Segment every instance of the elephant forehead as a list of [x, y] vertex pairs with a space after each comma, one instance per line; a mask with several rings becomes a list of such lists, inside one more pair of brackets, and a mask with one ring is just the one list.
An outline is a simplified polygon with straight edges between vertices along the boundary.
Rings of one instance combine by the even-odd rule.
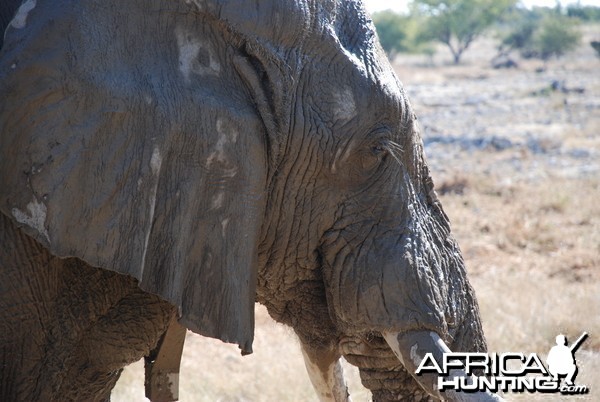
[[346, 86], [338, 90], [333, 93], [333, 115], [335, 120], [349, 120], [353, 118], [357, 113], [356, 104], [353, 92], [349, 86]]
[[306, 107], [317, 113], [320, 120], [330, 122], [331, 126], [340, 126], [351, 123], [353, 130], [361, 130], [366, 131], [378, 123], [386, 123], [393, 130], [397, 129], [398, 124], [408, 118], [410, 114], [408, 102], [401, 85], [392, 73], [386, 73], [376, 77], [366, 77], [358, 70], [351, 67], [341, 62], [339, 66], [327, 68], [320, 65], [315, 66], [308, 78], [310, 93], [304, 100]]

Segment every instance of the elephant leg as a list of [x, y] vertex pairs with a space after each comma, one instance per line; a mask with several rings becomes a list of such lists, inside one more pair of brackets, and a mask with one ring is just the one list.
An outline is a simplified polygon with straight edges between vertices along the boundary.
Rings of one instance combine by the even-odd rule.
[[[139, 290], [133, 290], [89, 327], [86, 335], [81, 338], [80, 342], [73, 351], [74, 358], [70, 361], [64, 379], [58, 392], [60, 399], [77, 400], [96, 398], [102, 400], [109, 396], [123, 367], [148, 355], [157, 343], [161, 335], [166, 329], [174, 309], [168, 304], [157, 297]], [[87, 395], [81, 395], [84, 389]]]
[[324, 348], [316, 349], [301, 341], [302, 352], [309, 377], [318, 396], [320, 401], [327, 402], [342, 402], [351, 401], [347, 387], [343, 375], [343, 369], [339, 360], [341, 356], [335, 348]]
[[90, 266], [75, 258], [61, 259], [53, 256], [37, 242], [20, 231], [11, 220], [0, 214], [0, 400], [107, 400], [124, 366], [141, 358], [153, 348], [166, 328], [174, 308], [156, 296], [141, 291], [133, 278]]
[[[69, 340], [61, 336], [61, 325], [69, 326], [60, 320], [55, 308], [58, 295], [58, 283], [51, 257], [37, 242], [25, 235], [11, 221], [0, 212], [0, 400], [49, 400], [52, 393], [52, 384], [55, 379], [53, 370], [44, 371], [44, 366], [49, 368], [55, 364], [51, 351], [55, 348], [62, 348]], [[46, 380], [40, 381], [45, 374]]]

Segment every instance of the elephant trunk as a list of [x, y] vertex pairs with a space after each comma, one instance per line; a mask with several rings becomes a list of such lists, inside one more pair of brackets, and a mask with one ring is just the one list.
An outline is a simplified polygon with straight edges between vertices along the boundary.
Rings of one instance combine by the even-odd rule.
[[374, 400], [424, 400], [435, 399], [492, 401], [499, 399], [489, 394], [458, 394], [448, 391], [441, 394], [437, 389], [437, 377], [432, 375], [417, 376], [415, 372], [421, 359], [415, 353], [422, 357], [429, 352], [441, 358], [442, 353], [450, 351], [445, 342], [456, 352], [483, 352], [487, 350], [474, 291], [468, 280], [464, 261], [457, 243], [452, 235], [448, 219], [436, 197], [426, 166], [416, 163], [417, 167], [406, 171], [395, 191], [397, 198], [394, 205], [382, 213], [385, 219], [341, 223], [324, 235], [320, 252], [330, 314], [342, 334], [359, 337], [350, 342], [341, 341], [341, 352], [350, 363], [359, 367], [363, 384], [373, 391]]
[[[437, 374], [425, 374], [415, 375], [415, 371], [426, 353], [432, 353], [436, 361], [442, 361], [442, 354], [451, 351], [444, 342], [434, 331], [410, 331], [405, 333], [385, 332], [381, 335], [372, 333], [361, 337], [357, 336], [343, 338], [339, 343], [340, 352], [349, 363], [359, 368], [362, 384], [372, 392], [374, 402], [400, 401], [417, 401], [440, 400], [468, 402], [498, 402], [504, 399], [487, 392], [471, 393], [459, 393], [449, 390], [442, 393], [437, 389]], [[467, 376], [463, 370], [452, 370], [452, 376]]]
[[410, 401], [425, 401], [431, 399], [426, 391], [421, 387], [404, 367], [390, 348], [383, 337], [378, 334], [371, 333], [363, 336], [346, 337], [341, 340], [339, 346], [340, 352], [349, 363], [359, 368], [360, 375], [362, 384], [372, 392], [373, 402], [381, 402], [405, 400]]

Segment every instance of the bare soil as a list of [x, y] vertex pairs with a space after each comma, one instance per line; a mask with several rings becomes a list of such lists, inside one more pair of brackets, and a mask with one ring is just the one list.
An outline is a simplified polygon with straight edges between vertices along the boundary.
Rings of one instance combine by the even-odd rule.
[[[560, 332], [573, 341], [585, 330], [591, 335], [575, 354], [579, 369], [576, 383], [588, 385], [590, 393], [577, 397], [505, 394], [507, 400], [600, 400], [600, 283], [600, 60], [589, 45], [590, 39], [600, 40], [600, 26], [586, 26], [583, 44], [576, 50], [561, 59], [545, 63], [516, 58], [519, 68], [495, 70], [489, 64], [494, 49], [491, 39], [480, 40], [466, 53], [463, 65], [453, 66], [446, 51], [441, 47], [433, 61], [421, 56], [398, 56], [394, 65], [407, 90], [422, 126], [426, 152], [437, 188], [462, 250], [478, 297], [490, 351], [538, 353], [544, 358]], [[253, 355], [241, 357], [236, 347], [189, 333], [184, 352], [180, 389], [181, 401], [316, 401], [304, 368], [298, 343], [290, 330], [272, 321], [263, 308], [257, 305], [257, 329]], [[113, 401], [143, 401], [143, 364], [138, 362], [125, 370], [112, 396]], [[346, 371], [354, 401], [369, 401], [369, 394], [360, 384], [356, 370], [349, 366]]]

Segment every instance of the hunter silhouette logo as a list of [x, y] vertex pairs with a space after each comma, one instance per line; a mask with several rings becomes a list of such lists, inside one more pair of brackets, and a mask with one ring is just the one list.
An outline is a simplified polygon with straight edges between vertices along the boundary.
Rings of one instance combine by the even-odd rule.
[[574, 380], [577, 373], [577, 368], [574, 354], [577, 349], [589, 335], [585, 331], [575, 342], [571, 347], [567, 347], [567, 340], [565, 336], [561, 334], [556, 337], [556, 345], [550, 351], [547, 359], [548, 369], [554, 380], [559, 381], [559, 376], [566, 375], [565, 383], [569, 386], [574, 386]]
[[[441, 392], [448, 390], [467, 392], [489, 391], [494, 393], [499, 391], [508, 392], [527, 392], [560, 393], [564, 395], [584, 394], [590, 391], [586, 385], [578, 385], [574, 383], [578, 370], [575, 358], [575, 352], [587, 338], [589, 334], [585, 332], [569, 347], [565, 335], [558, 335], [555, 339], [557, 344], [551, 348], [546, 359], [547, 368], [536, 353], [527, 354], [510, 352], [498, 354], [476, 353], [443, 353], [440, 361], [436, 360], [431, 352], [424, 356], [415, 373], [419, 375], [429, 373], [438, 373], [438, 388]], [[565, 377], [565, 383], [561, 385], [561, 377]]]

